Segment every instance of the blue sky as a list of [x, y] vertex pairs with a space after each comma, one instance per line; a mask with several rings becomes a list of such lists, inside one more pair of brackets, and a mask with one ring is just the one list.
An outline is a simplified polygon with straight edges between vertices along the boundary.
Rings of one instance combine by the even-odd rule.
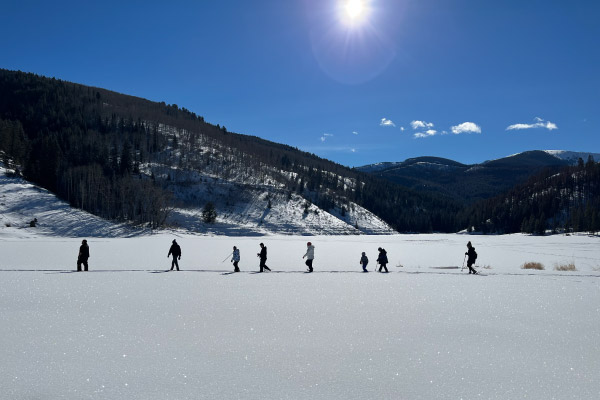
[[429, 155], [473, 163], [534, 149], [558, 149], [600, 152], [600, 1], [591, 1], [371, 0], [349, 6], [340, 0], [119, 1], [9, 1], [4, 1], [0, 13], [0, 67], [35, 73], [182, 106], [233, 132], [249, 134], [285, 143], [349, 166]]

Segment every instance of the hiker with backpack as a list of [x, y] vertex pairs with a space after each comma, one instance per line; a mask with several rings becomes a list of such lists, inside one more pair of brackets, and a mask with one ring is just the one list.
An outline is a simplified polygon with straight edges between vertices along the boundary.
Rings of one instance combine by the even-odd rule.
[[312, 265], [314, 258], [314, 251], [315, 247], [311, 242], [307, 242], [307, 250], [305, 254], [302, 258], [307, 258], [306, 262], [304, 263], [306, 264], [308, 268], [307, 272], [313, 272], [313, 268]]
[[472, 245], [470, 241], [467, 244], [468, 251], [464, 254], [468, 257], [467, 262], [467, 266], [469, 269], [469, 274], [477, 274], [477, 272], [473, 267], [474, 264], [477, 258], [477, 254], [474, 247]]
[[386, 273], [390, 273], [389, 272], [386, 265], [387, 265], [388, 261], [387, 254], [386, 250], [380, 247], [378, 248], [379, 254], [377, 260], [377, 262], [380, 266], [378, 271], [383, 273], [382, 269], [386, 269], [385, 270]]

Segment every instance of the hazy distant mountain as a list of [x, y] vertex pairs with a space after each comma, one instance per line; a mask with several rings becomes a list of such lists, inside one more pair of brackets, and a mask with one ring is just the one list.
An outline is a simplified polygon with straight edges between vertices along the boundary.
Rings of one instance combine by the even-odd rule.
[[578, 152], [569, 151], [561, 150], [545, 150], [545, 152], [553, 156], [566, 161], [571, 165], [576, 165], [581, 158], [586, 163], [590, 155], [595, 161], [598, 162], [600, 161], [600, 153]]
[[564, 151], [528, 151], [499, 159], [486, 161], [480, 164], [466, 165], [455, 161], [437, 157], [421, 157], [408, 159], [402, 162], [386, 162], [355, 168], [361, 171], [369, 173], [416, 190], [438, 193], [469, 203], [482, 199], [490, 198], [523, 182], [529, 177], [546, 168], [557, 168], [568, 165], [575, 165], [580, 157], [586, 162], [589, 155], [593, 156], [595, 160], [600, 160], [600, 154]]

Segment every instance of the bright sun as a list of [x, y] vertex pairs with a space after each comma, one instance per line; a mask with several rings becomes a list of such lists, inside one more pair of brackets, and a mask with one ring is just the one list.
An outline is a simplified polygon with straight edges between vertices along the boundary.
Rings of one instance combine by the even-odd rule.
[[348, 16], [353, 20], [359, 18], [364, 12], [364, 2], [361, 0], [347, 0], [345, 5], [345, 9]]
[[366, 0], [342, 0], [341, 4], [343, 12], [345, 15], [344, 19], [349, 23], [354, 24], [364, 20], [367, 13], [367, 9]]

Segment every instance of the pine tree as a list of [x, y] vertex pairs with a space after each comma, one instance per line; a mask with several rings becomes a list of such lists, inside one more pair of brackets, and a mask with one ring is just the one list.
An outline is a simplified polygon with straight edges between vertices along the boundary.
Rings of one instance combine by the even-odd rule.
[[214, 223], [216, 221], [217, 215], [216, 209], [213, 203], [212, 202], [208, 202], [204, 207], [202, 214], [202, 218], [205, 223], [210, 224]]

